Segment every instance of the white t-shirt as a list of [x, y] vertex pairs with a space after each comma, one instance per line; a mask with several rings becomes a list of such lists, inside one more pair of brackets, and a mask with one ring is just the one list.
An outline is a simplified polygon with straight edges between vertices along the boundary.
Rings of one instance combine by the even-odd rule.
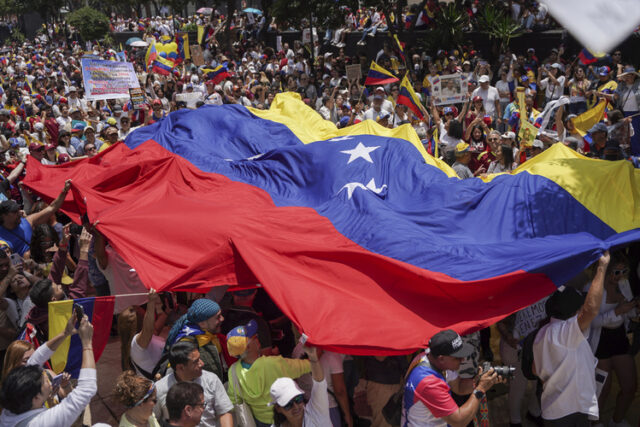
[[495, 101], [500, 99], [498, 91], [495, 87], [489, 86], [485, 91], [480, 87], [474, 90], [471, 97], [480, 96], [483, 100], [484, 109], [488, 115], [492, 116], [496, 114]]
[[577, 315], [565, 321], [552, 318], [549, 324], [544, 326], [537, 335], [533, 345], [534, 362], [538, 376], [543, 382], [543, 390], [541, 399], [542, 417], [547, 420], [555, 420], [574, 413], [582, 413], [597, 417], [599, 413], [596, 391], [595, 370], [597, 361], [586, 338], [589, 331], [582, 332], [577, 321]]
[[548, 77], [542, 80], [541, 80], [540, 84], [541, 88], [545, 89], [545, 98], [548, 100], [552, 100], [559, 99], [563, 95], [564, 91], [565, 76], [560, 76], [556, 79], [558, 84], [553, 84]]
[[[201, 385], [204, 391], [204, 400], [208, 405], [203, 413], [199, 427], [216, 427], [216, 422], [218, 417], [233, 410], [233, 405], [229, 398], [223, 385], [218, 376], [208, 371], [203, 370], [201, 376], [191, 382]], [[164, 419], [168, 419], [168, 413], [166, 407], [166, 397], [169, 390], [177, 381], [173, 372], [172, 372], [156, 382], [157, 402], [153, 410], [158, 420]], [[317, 424], [320, 425], [328, 425], [326, 424]]]
[[[131, 344], [130, 356], [135, 365], [137, 372], [139, 367], [149, 373], [153, 373], [152, 372], [158, 362], [161, 358], [165, 344], [165, 339], [155, 335], [151, 339], [146, 349], [144, 349], [137, 343], [137, 339], [140, 334], [138, 333], [133, 338]], [[141, 374], [143, 373], [139, 372], [137, 373]]]
[[[320, 362], [323, 368], [325, 375], [325, 379], [327, 383], [327, 388], [333, 392], [334, 391], [332, 381], [332, 374], [339, 374], [344, 372], [343, 365], [344, 356], [340, 354], [328, 351], [324, 351], [320, 359]], [[329, 401], [329, 408], [333, 408], [338, 406], [338, 403], [333, 396], [329, 395], [328, 397]]]
[[[508, 81], [499, 80], [496, 84], [496, 91], [497, 89], [500, 95], [500, 92], [510, 93], [510, 89]], [[510, 102], [510, 97], [508, 94], [507, 96], [499, 98], [501, 103]]]

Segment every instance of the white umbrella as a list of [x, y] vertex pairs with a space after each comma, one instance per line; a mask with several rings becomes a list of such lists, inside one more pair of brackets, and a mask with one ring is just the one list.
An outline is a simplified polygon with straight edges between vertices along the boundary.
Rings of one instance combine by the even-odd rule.
[[135, 41], [130, 45], [133, 47], [147, 47], [148, 45], [148, 43], [144, 41]]

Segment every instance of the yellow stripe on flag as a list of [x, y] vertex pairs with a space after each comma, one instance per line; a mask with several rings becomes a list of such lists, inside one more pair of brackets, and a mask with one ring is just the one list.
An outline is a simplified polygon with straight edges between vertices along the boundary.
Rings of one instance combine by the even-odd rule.
[[[50, 302], [48, 305], [48, 309], [49, 339], [51, 339], [60, 333], [63, 332], [72, 314], [74, 300], [65, 300], [63, 301]], [[67, 337], [57, 349], [51, 358], [52, 369], [57, 373], [63, 372], [67, 362], [71, 337]]]
[[584, 137], [584, 136], [589, 130], [592, 127], [597, 123], [603, 120], [604, 116], [605, 108], [607, 103], [605, 100], [601, 100], [596, 106], [589, 110], [572, 119], [571, 119], [574, 126], [580, 135]]

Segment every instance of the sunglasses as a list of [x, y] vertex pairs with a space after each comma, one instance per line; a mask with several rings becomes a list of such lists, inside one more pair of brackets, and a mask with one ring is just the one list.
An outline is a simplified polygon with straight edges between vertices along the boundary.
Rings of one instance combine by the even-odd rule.
[[302, 404], [304, 401], [304, 395], [298, 395], [289, 401], [283, 408], [284, 409], [288, 411], [289, 410], [293, 407], [294, 404]]
[[616, 276], [623, 275], [625, 275], [629, 273], [629, 268], [623, 268], [625, 269], [617, 270], [613, 270], [613, 274]]

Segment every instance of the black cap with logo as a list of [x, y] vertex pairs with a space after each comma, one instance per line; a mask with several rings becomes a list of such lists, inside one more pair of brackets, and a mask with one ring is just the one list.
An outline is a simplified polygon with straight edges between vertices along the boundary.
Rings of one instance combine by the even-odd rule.
[[444, 330], [434, 335], [429, 341], [428, 346], [430, 354], [436, 357], [442, 355], [462, 358], [470, 356], [474, 350], [470, 344], [463, 342], [461, 337], [454, 330]]

